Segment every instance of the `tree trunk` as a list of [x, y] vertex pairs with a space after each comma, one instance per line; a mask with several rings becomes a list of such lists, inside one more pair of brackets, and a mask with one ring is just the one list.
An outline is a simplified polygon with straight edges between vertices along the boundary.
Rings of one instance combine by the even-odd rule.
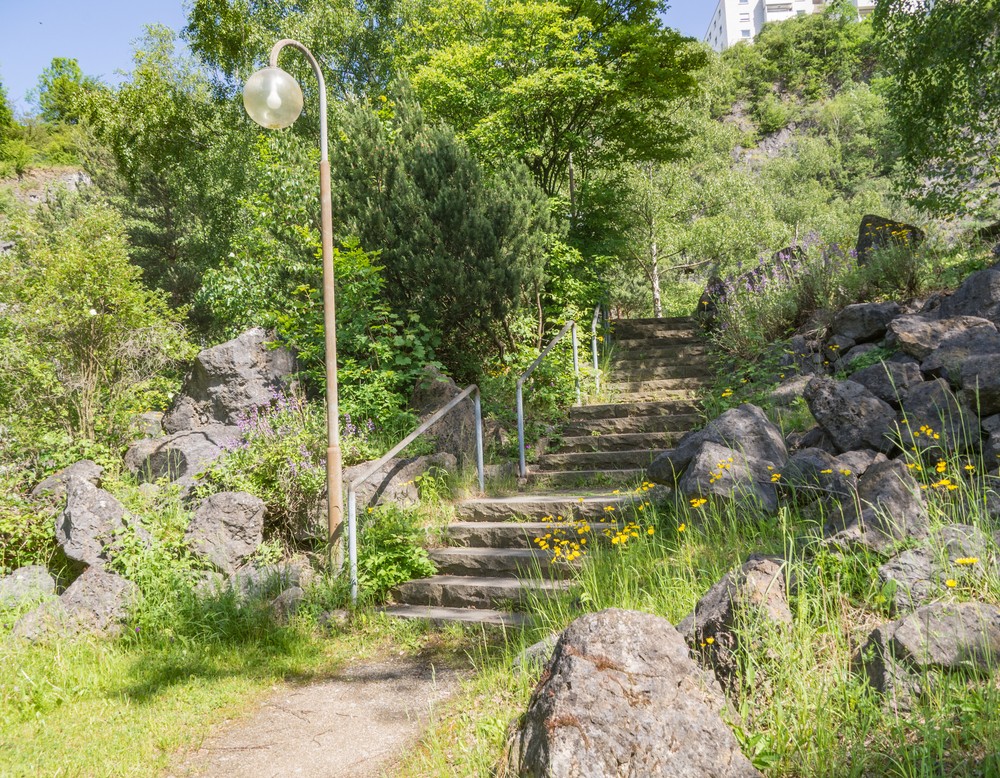
[[649, 231], [650, 263], [650, 277], [652, 289], [654, 317], [658, 318], [662, 317], [662, 304], [660, 290], [658, 262], [658, 249], [656, 237], [656, 224], [655, 211], [652, 200], [654, 196], [653, 167], [651, 162], [648, 166], [650, 204], [648, 225]]

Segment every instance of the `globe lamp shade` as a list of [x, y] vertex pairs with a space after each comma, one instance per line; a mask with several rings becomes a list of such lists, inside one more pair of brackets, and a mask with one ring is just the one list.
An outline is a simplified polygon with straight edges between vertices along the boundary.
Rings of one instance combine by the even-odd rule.
[[293, 77], [282, 69], [269, 67], [255, 72], [246, 82], [243, 92], [244, 107], [251, 118], [260, 125], [268, 129], [281, 129], [291, 126], [302, 112], [303, 106], [303, 96], [300, 86]]

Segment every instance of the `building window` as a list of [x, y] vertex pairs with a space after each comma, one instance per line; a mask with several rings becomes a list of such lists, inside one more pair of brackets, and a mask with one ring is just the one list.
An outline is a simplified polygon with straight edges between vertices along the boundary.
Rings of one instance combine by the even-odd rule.
[[750, 38], [751, 36], [751, 30], [747, 29], [741, 29], [741, 34], [743, 38]]
[[749, 22], [750, 20], [750, 14], [748, 13], [741, 13], [740, 16], [740, 21], [743, 22]]
[[742, 5], [748, 4], [749, 0], [739, 0], [739, 4]]

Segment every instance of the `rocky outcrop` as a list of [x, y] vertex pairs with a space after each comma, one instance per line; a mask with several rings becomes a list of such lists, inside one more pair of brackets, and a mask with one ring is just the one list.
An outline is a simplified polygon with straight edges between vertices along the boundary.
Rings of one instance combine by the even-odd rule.
[[962, 316], [973, 316], [987, 319], [1000, 327], [1000, 265], [970, 275], [951, 296], [942, 301], [939, 314], [943, 318]]
[[74, 478], [85, 481], [96, 487], [100, 487], [104, 469], [91, 460], [82, 460], [71, 465], [46, 478], [34, 487], [31, 492], [31, 496], [37, 499], [46, 496], [55, 499], [65, 499], [68, 482]]
[[858, 265], [865, 265], [871, 260], [873, 252], [879, 249], [894, 247], [904, 247], [915, 251], [925, 238], [924, 232], [915, 226], [873, 215], [864, 215], [859, 228], [856, 250]]
[[841, 381], [817, 376], [811, 380], [806, 389], [805, 396], [811, 412], [839, 453], [862, 449], [888, 451], [892, 449], [894, 436], [896, 432], [896, 413], [890, 405], [873, 394], [863, 385], [850, 381]]
[[221, 492], [209, 496], [199, 503], [190, 522], [185, 538], [194, 553], [211, 564], [220, 572], [232, 574], [255, 552], [262, 541], [266, 507], [263, 501], [255, 496], [242, 492]]
[[211, 425], [199, 429], [179, 432], [164, 437], [137, 441], [130, 447], [125, 456], [126, 467], [141, 482], [151, 482], [163, 478], [172, 481], [181, 481], [183, 485], [190, 485], [196, 476], [236, 444], [240, 437], [240, 428], [231, 426]]
[[[427, 430], [435, 437], [436, 452], [455, 456], [460, 466], [467, 462], [474, 463], [476, 450], [476, 426], [473, 400], [468, 397]], [[415, 409], [423, 421], [442, 408], [462, 391], [451, 378], [446, 376], [433, 366], [426, 366], [414, 388], [410, 401], [411, 407]]]
[[101, 566], [114, 557], [116, 543], [123, 531], [132, 530], [142, 542], [149, 543], [151, 538], [136, 518], [129, 513], [119, 501], [107, 492], [86, 481], [74, 478], [66, 485], [67, 497], [66, 506], [56, 521], [55, 533], [56, 541], [68, 559], [85, 566]]
[[847, 338], [856, 343], [866, 343], [880, 339], [885, 335], [889, 323], [901, 313], [900, 306], [894, 302], [885, 303], [865, 303], [849, 305], [839, 311], [834, 318], [830, 328], [833, 335]]
[[562, 776], [601, 778], [608, 776], [654, 776], [683, 778], [760, 776], [739, 749], [738, 743], [719, 715], [728, 707], [714, 679], [695, 665], [680, 634], [664, 619], [644, 613], [608, 610], [580, 617], [566, 628], [534, 693], [509, 750], [510, 775], [523, 777]]

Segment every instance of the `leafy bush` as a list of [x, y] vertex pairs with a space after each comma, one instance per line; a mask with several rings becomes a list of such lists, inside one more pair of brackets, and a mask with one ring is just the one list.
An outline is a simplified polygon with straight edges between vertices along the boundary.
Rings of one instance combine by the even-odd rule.
[[55, 509], [52, 505], [31, 502], [24, 495], [27, 485], [25, 472], [6, 472], [0, 468], [0, 576], [22, 566], [36, 564], [47, 565], [54, 555], [56, 550], [54, 533], [55, 519]]
[[386, 505], [367, 510], [361, 523], [358, 545], [358, 570], [359, 586], [365, 598], [375, 601], [382, 601], [393, 587], [407, 580], [434, 575], [436, 570], [425, 549], [420, 545], [422, 534], [416, 524], [415, 514], [393, 505]]

